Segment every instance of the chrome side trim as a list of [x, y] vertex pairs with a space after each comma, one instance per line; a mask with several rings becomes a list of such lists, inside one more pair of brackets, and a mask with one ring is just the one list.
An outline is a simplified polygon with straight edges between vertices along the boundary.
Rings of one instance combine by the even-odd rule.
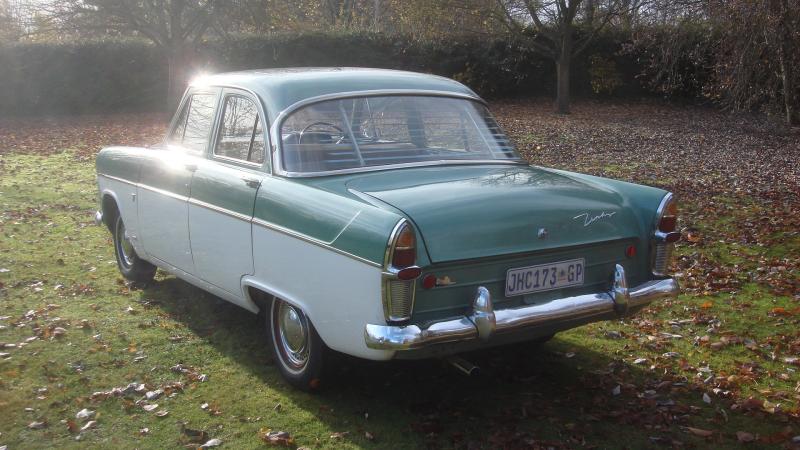
[[189, 198], [188, 203], [194, 205], [210, 210], [215, 211], [228, 216], [234, 218], [247, 222], [251, 222], [251, 216], [247, 215], [227, 209], [192, 198]]
[[290, 236], [335, 252], [371, 266], [380, 268], [381, 264], [375, 262], [348, 252], [337, 248], [328, 243], [312, 237], [266, 221], [255, 217], [251, 219], [254, 225], [258, 225], [264, 228], [280, 232]]
[[[365, 342], [368, 348], [399, 351], [415, 349], [441, 343], [467, 341], [479, 338], [488, 339], [495, 334], [530, 330], [542, 326], [583, 319], [594, 319], [599, 320], [611, 314], [623, 316], [617, 303], [619, 295], [623, 295], [620, 288], [611, 293], [603, 292], [557, 299], [540, 305], [534, 305], [511, 309], [493, 310], [490, 303], [488, 308], [483, 308], [479, 315], [475, 313], [456, 319], [437, 322], [424, 329], [416, 325], [398, 326], [367, 324], [365, 328]], [[668, 279], [649, 281], [627, 290], [628, 308], [640, 307], [660, 299], [677, 297], [680, 287], [675, 279]], [[491, 332], [487, 326], [479, 327], [480, 320], [493, 313], [495, 321], [495, 331]], [[482, 293], [479, 287], [475, 304]], [[626, 281], [619, 285], [627, 285]]]
[[138, 183], [133, 182], [129, 180], [114, 176], [101, 173], [96, 174], [99, 177], [103, 177], [112, 180], [135, 186], [138, 186]]
[[182, 201], [188, 201], [189, 197], [181, 195], [162, 189], [139, 183], [140, 184], [136, 184], [137, 187], [156, 193], [163, 195]]

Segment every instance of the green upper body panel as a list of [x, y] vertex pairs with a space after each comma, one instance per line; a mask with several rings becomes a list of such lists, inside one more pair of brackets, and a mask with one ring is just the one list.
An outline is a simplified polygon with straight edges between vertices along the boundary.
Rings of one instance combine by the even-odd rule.
[[264, 104], [271, 125], [281, 112], [298, 102], [311, 98], [326, 95], [360, 91], [385, 90], [436, 91], [478, 97], [472, 90], [453, 80], [437, 76], [396, 70], [357, 68], [299, 68], [295, 69], [267, 69], [207, 75], [193, 80], [192, 87], [214, 86], [227, 86], [249, 90], [258, 95]]
[[[367, 201], [377, 206], [402, 213], [411, 219], [421, 236], [430, 262], [436, 263], [546, 250], [623, 239], [645, 239], [651, 234], [656, 208], [666, 192], [659, 189], [566, 172], [522, 165], [463, 165], [412, 168], [311, 179], [304, 179], [304, 183]], [[547, 238], [540, 239], [537, 232], [546, 228]]]

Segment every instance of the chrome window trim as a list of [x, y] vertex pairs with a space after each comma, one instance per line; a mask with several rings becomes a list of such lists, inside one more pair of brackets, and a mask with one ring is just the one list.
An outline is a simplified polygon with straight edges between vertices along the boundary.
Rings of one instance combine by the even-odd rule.
[[[207, 155], [209, 150], [212, 145], [212, 141], [216, 136], [215, 126], [217, 123], [217, 117], [219, 113], [220, 100], [222, 89], [214, 86], [202, 87], [189, 86], [185, 91], [177, 109], [161, 142], [161, 147], [165, 148], [172, 151], [180, 151], [193, 156]], [[183, 109], [194, 95], [213, 95], [216, 97], [208, 137], [204, 150], [196, 150], [180, 145], [174, 144], [169, 142], [169, 138], [177, 125], [177, 121]]]
[[277, 174], [290, 178], [300, 178], [339, 175], [368, 172], [408, 168], [453, 165], [528, 165], [527, 161], [521, 160], [438, 160], [434, 161], [429, 161], [413, 163], [407, 163], [388, 165], [361, 167], [328, 171], [306, 172], [291, 172], [280, 170]]
[[[218, 84], [213, 86], [220, 88], [222, 92], [217, 105], [217, 113], [215, 116], [213, 139], [208, 153], [208, 160], [215, 161], [256, 169], [260, 169], [261, 172], [272, 174], [271, 155], [271, 148], [269, 132], [270, 125], [269, 120], [266, 114], [266, 110], [260, 97], [252, 90], [234, 86]], [[262, 134], [261, 138], [264, 143], [264, 150], [263, 161], [258, 163], [215, 154], [219, 130], [223, 116], [224, 103], [230, 96], [238, 96], [249, 100], [255, 104], [258, 110], [259, 118], [262, 122]]]
[[297, 102], [282, 110], [271, 125], [269, 133], [272, 153], [271, 160], [272, 173], [282, 176], [292, 178], [314, 177], [332, 175], [367, 172], [401, 168], [447, 165], [502, 164], [528, 164], [523, 158], [503, 160], [443, 160], [352, 168], [327, 171], [309, 172], [293, 172], [283, 169], [281, 156], [283, 151], [280, 135], [280, 129], [287, 117], [300, 108], [319, 102], [360, 97], [399, 96], [444, 97], [468, 100], [477, 102], [488, 107], [487, 102], [476, 95], [457, 92], [430, 90], [400, 89], [382, 89], [378, 90], [353, 91], [315, 96]]

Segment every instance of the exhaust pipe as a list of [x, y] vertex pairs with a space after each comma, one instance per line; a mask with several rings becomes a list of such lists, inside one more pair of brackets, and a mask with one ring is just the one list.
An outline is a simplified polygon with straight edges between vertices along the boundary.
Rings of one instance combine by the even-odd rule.
[[445, 361], [462, 373], [468, 376], [474, 376], [478, 374], [480, 370], [479, 367], [464, 359], [459, 356], [454, 355], [444, 358]]

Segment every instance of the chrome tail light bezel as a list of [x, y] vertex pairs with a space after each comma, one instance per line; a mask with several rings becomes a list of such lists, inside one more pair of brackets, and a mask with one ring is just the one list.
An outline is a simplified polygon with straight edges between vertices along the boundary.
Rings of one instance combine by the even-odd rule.
[[[415, 234], [415, 252], [420, 241], [416, 238], [416, 232], [408, 220], [402, 218], [395, 226], [387, 243], [381, 280], [382, 301], [385, 319], [389, 323], [401, 323], [410, 320], [413, 313], [417, 277], [410, 279], [400, 279], [399, 274], [402, 270], [419, 269], [416, 264], [406, 267], [398, 268], [393, 265], [394, 253], [398, 239], [402, 231], [407, 227]], [[404, 298], [397, 298], [398, 291], [405, 292]]]
[[653, 227], [651, 250], [651, 271], [654, 276], [660, 277], [664, 277], [668, 276], [669, 268], [674, 250], [675, 243], [680, 239], [681, 233], [674, 231], [665, 232], [660, 230], [660, 223], [669, 206], [676, 201], [675, 196], [671, 193], [667, 193], [662, 200], [657, 210]]

